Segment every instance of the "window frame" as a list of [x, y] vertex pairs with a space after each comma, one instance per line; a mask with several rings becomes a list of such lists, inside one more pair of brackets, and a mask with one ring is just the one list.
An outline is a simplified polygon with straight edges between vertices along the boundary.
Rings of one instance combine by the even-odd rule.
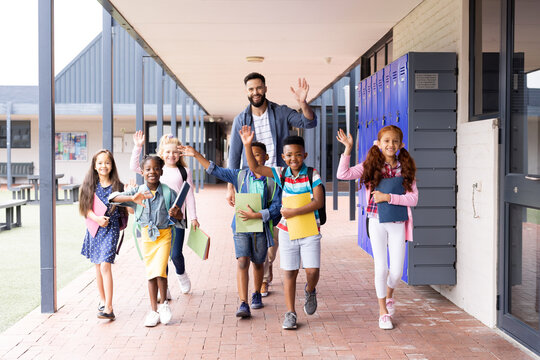
[[[479, 114], [474, 114], [475, 100], [475, 60], [474, 53], [475, 55], [476, 20], [476, 0], [470, 0], [469, 3], [469, 95], [468, 97], [469, 103], [468, 107], [469, 121], [477, 121], [498, 118], [501, 116], [501, 104], [499, 99], [499, 111]], [[499, 74], [501, 73], [502, 55], [501, 49], [499, 49]], [[503, 20], [502, 17], [503, 15], [501, 10], [501, 15], [500, 24], [502, 29]], [[499, 94], [498, 98], [500, 99], [501, 90], [499, 86]], [[500, 38], [498, 42], [502, 43]], [[499, 83], [500, 85], [500, 78]]]
[[[32, 147], [32, 131], [31, 120], [11, 120], [11, 127], [12, 133], [11, 144], [10, 148], [13, 149], [31, 149]], [[28, 126], [29, 134], [28, 146], [14, 146], [13, 139], [14, 124], [15, 125], [26, 125]], [[5, 132], [6, 136], [5, 145], [0, 145], [0, 149], [7, 149], [7, 120], [1, 120], [0, 123], [0, 128], [3, 127], [5, 128]]]

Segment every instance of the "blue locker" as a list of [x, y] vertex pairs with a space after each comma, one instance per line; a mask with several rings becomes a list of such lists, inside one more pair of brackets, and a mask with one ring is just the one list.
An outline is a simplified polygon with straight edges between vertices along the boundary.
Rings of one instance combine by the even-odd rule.
[[367, 82], [365, 78], [360, 84], [360, 96], [361, 98], [359, 103], [361, 108], [359, 112], [360, 119], [359, 124], [358, 142], [359, 150], [359, 159], [363, 159], [365, 156], [365, 139], [364, 139], [366, 131], [366, 127], [365, 127], [367, 119]]
[[371, 82], [371, 76], [370, 78], [365, 79], [366, 83], [366, 116], [364, 125], [364, 133], [363, 137], [365, 141], [364, 142], [364, 154], [362, 158], [362, 162], [364, 160], [366, 155], [369, 148], [370, 128], [370, 124], [372, 117], [372, 102], [371, 97], [372, 99]]
[[392, 120], [391, 93], [391, 65], [387, 65], [383, 70], [384, 74], [384, 110], [385, 108], [384, 115], [384, 122], [383, 126], [393, 124]]
[[398, 66], [398, 108], [397, 113], [398, 119], [396, 119], [397, 125], [402, 131], [404, 135], [404, 139], [403, 141], [407, 149], [409, 149], [408, 134], [408, 55], [406, 54], [400, 58], [396, 61]]
[[375, 135], [374, 140], [377, 135], [380, 129], [384, 126], [385, 122], [385, 108], [384, 85], [384, 69], [382, 69], [376, 73], [377, 81], [377, 120], [375, 128]]
[[390, 104], [391, 120], [390, 124], [397, 126], [399, 125], [398, 120], [398, 79], [399, 65], [397, 60], [389, 65], [391, 74], [390, 75]]
[[371, 76], [371, 87], [372, 95], [371, 102], [372, 100], [371, 117], [371, 122], [369, 126], [369, 133], [367, 141], [369, 142], [368, 150], [373, 145], [373, 141], [376, 139], [377, 133], [376, 129], [378, 118], [378, 108], [377, 75], [375, 74]]

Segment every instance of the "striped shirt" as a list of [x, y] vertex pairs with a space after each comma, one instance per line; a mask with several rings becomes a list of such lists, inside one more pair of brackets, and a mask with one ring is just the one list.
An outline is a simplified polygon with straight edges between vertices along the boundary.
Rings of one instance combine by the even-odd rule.
[[273, 139], [269, 122], [268, 109], [260, 116], [252, 114], [255, 136], [257, 141], [263, 143], [266, 147], [267, 153], [269, 157], [265, 164], [266, 166], [273, 167], [277, 165], [275, 154], [275, 147]]
[[[285, 180], [282, 193], [282, 199], [286, 197], [309, 192], [313, 200], [313, 193], [312, 188], [309, 183], [309, 179], [307, 171], [308, 167], [304, 163], [297, 176], [295, 177], [292, 173], [290, 167], [273, 167], [272, 171], [274, 175], [274, 180], [276, 183], [281, 185], [281, 176], [283, 175]], [[313, 173], [312, 184], [314, 188], [322, 183], [318, 171], [314, 168]], [[286, 219], [282, 217], [277, 227], [285, 231], [288, 231]], [[320, 227], [320, 222], [318, 210], [314, 211], [318, 229]], [[283, 174], [284, 169], [285, 173]]]

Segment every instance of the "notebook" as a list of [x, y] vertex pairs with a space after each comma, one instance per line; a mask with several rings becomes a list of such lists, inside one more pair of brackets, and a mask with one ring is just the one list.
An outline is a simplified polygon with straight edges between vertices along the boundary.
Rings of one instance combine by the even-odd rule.
[[[96, 216], [102, 216], [106, 213], [107, 209], [107, 207], [99, 198], [95, 193], [94, 197], [92, 209]], [[99, 224], [96, 222], [87, 217], [85, 221], [86, 222], [86, 226], [88, 230], [90, 235], [94, 238], [99, 228]]]
[[261, 195], [257, 193], [236, 193], [235, 196], [235, 229], [237, 233], [244, 233], [263, 232], [263, 224], [262, 219], [250, 219], [245, 221], [240, 217], [239, 210], [247, 210], [247, 205], [249, 205], [253, 211], [257, 212], [261, 210]]
[[199, 228], [195, 229], [191, 226], [187, 245], [203, 260], [208, 259], [210, 243], [210, 237]]
[[[286, 219], [289, 238], [291, 240], [302, 238], [319, 234], [319, 233], [314, 212], [310, 212], [306, 214], [299, 215]], [[282, 206], [288, 208], [298, 208], [308, 204], [311, 202], [311, 197], [309, 192], [285, 197], [282, 198]]]
[[[174, 199], [173, 205], [175, 205], [179, 208], [181, 209], [184, 202], [186, 198], [190, 188], [190, 185], [185, 181], [179, 191], [175, 200]], [[169, 217], [171, 224], [174, 224], [174, 220]], [[186, 220], [187, 222], [187, 219], [183, 219]]]
[[[402, 221], [408, 220], [408, 211], [406, 206], [388, 204], [388, 202], [382, 202], [377, 204], [377, 211], [380, 223], [384, 223]], [[401, 195], [405, 194], [405, 190], [403, 186], [403, 177], [399, 176], [398, 177], [388, 178], [383, 178], [379, 184], [375, 189], [383, 193]]]

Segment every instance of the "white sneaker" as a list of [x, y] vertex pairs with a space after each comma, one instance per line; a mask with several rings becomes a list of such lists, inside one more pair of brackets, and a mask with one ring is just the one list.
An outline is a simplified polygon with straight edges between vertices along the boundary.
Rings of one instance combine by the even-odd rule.
[[179, 280], [180, 288], [183, 294], [187, 294], [190, 291], [191, 287], [191, 283], [186, 271], [184, 274], [177, 274], [178, 280]]
[[163, 304], [158, 305], [159, 320], [160, 322], [165, 325], [169, 323], [172, 317], [172, 314], [167, 300]]
[[391, 316], [389, 314], [385, 314], [379, 317], [379, 325], [380, 329], [388, 330], [393, 329], [393, 325], [391, 320]]
[[159, 313], [154, 311], [150, 311], [147, 315], [145, 319], [144, 325], [147, 327], [155, 327], [160, 321], [160, 315]]
[[395, 305], [394, 307], [395, 302], [394, 302], [393, 298], [387, 298], [386, 301], [386, 305], [388, 312], [390, 316], [394, 316], [395, 312]]

